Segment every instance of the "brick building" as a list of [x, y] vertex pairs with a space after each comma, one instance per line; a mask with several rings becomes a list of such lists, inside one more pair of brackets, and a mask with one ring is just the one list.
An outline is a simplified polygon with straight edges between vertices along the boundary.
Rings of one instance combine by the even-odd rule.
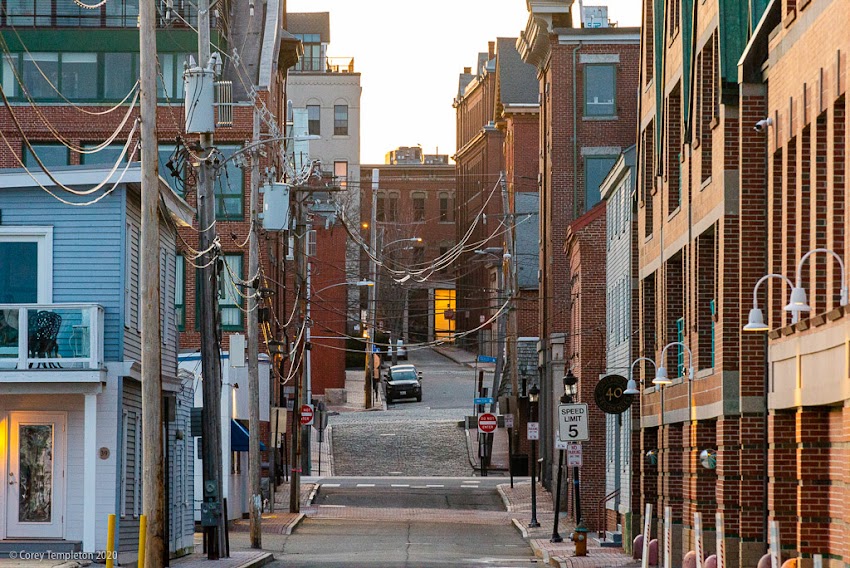
[[[377, 168], [379, 176], [376, 214], [378, 235], [377, 247], [385, 263], [389, 262], [393, 269], [410, 271], [417, 275], [403, 281], [404, 275], [394, 276], [385, 270], [380, 271], [377, 292], [378, 320], [383, 322], [384, 329], [412, 344], [425, 342], [446, 336], [454, 331], [454, 320], [445, 318], [446, 301], [454, 311], [455, 280], [454, 269], [459, 263], [449, 263], [455, 242], [455, 167], [447, 163], [443, 165], [425, 164], [422, 152], [410, 152], [411, 157], [403, 158], [404, 150], [419, 150], [419, 148], [400, 148], [386, 154], [394, 163], [361, 166], [361, 219], [367, 220], [372, 217], [373, 170]], [[368, 243], [368, 229], [363, 235]], [[439, 269], [431, 271], [430, 265]]]
[[[582, 466], [579, 471], [582, 511], [582, 519], [591, 531], [602, 531], [606, 510], [599, 506], [606, 494], [606, 438], [600, 434], [606, 430], [606, 416], [594, 401], [594, 391], [598, 380], [606, 372], [606, 264], [603, 260], [606, 252], [606, 204], [602, 201], [568, 225], [562, 252], [568, 258], [570, 287], [568, 291], [570, 305], [568, 334], [570, 339], [565, 343], [563, 356], [568, 368], [578, 379], [575, 402], [588, 403], [588, 424], [590, 439], [582, 444]], [[570, 510], [574, 516], [574, 485], [569, 493]], [[563, 384], [559, 379], [556, 394], [559, 398], [564, 392]]]
[[[459, 89], [453, 105], [456, 110], [457, 124], [456, 132], [457, 150], [453, 158], [456, 163], [456, 183], [457, 187], [455, 204], [456, 242], [461, 242], [471, 228], [471, 233], [466, 239], [480, 249], [501, 245], [501, 238], [487, 238], [499, 228], [498, 217], [503, 211], [499, 183], [500, 176], [505, 166], [503, 151], [504, 133], [495, 126], [495, 114], [497, 93], [496, 86], [495, 42], [488, 42], [488, 52], [479, 53], [476, 68], [465, 68], [459, 79]], [[477, 328], [491, 316], [491, 298], [494, 294], [489, 268], [470, 250], [463, 254], [456, 264], [457, 315], [456, 324], [458, 332], [466, 332]], [[479, 349], [479, 333], [473, 332], [459, 339], [460, 345], [473, 350]]]
[[[640, 312], [640, 354], [665, 367], [673, 384], [663, 387], [653, 385], [654, 367], [647, 362], [635, 367], [643, 381], [641, 404], [641, 460], [633, 466], [640, 469], [641, 516], [644, 504], [652, 504], [659, 537], [663, 543], [662, 518], [665, 507], [672, 508], [672, 549], [675, 566], [693, 543], [693, 513], [700, 512], [705, 522], [705, 550], [714, 551], [715, 534], [711, 520], [716, 513], [723, 513], [726, 566], [754, 567], [765, 550], [765, 465], [764, 354], [759, 339], [743, 335], [754, 280], [764, 274], [764, 149], [753, 127], [760, 102], [739, 100], [737, 63], [761, 14], [758, 3], [696, 2], [644, 2], [637, 172]], [[703, 468], [698, 457], [704, 449], [716, 453], [716, 469]]]
[[[763, 515], [779, 522], [784, 559], [798, 557], [805, 567], [814, 554], [824, 555], [823, 566], [838, 567], [850, 565], [850, 479], [847, 466], [850, 437], [850, 391], [847, 368], [850, 322], [848, 308], [841, 305], [841, 291], [849, 284], [832, 254], [816, 253], [800, 265], [801, 259], [812, 249], [831, 249], [846, 265], [848, 257], [847, 221], [847, 87], [849, 39], [845, 32], [850, 16], [850, 5], [846, 1], [781, 1], [772, 3], [758, 25], [739, 65], [741, 133], [740, 165], [742, 190], [741, 209], [741, 241], [752, 239], [758, 246], [747, 246], [747, 271], [741, 274], [741, 323], [746, 323], [753, 286], [763, 274], [782, 274], [806, 290], [811, 311], [800, 313], [797, 324], [783, 308], [789, 300], [790, 284], [775, 278], [762, 283], [757, 300], [770, 330], [765, 370], [763, 334], [742, 337], [740, 346], [741, 388], [751, 389], [751, 396], [767, 396], [768, 445], [758, 449], [767, 453], [768, 490]], [[769, 119], [760, 133], [753, 130], [754, 123]]]
[[[638, 28], [573, 28], [572, 3], [547, 0], [528, 0], [529, 16], [526, 28], [517, 42], [518, 51], [525, 62], [536, 66], [539, 80], [540, 232], [540, 269], [538, 334], [541, 344], [541, 455], [544, 460], [543, 483], [550, 488], [557, 465], [554, 461], [554, 422], [557, 399], [562, 392], [561, 379], [567, 370], [563, 356], [569, 325], [570, 299], [569, 258], [561, 253], [568, 225], [600, 201], [599, 186], [624, 148], [634, 145], [640, 35]], [[605, 264], [601, 255], [597, 262]]]

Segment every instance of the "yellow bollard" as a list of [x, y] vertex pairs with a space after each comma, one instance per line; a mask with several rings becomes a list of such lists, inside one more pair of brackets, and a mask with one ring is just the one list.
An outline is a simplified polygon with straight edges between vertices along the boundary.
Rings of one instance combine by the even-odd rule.
[[108, 526], [106, 548], [106, 568], [113, 568], [114, 564], [114, 560], [115, 548], [114, 544], [116, 515], [111, 513], [108, 517]]
[[139, 550], [138, 555], [137, 568], [144, 568], [145, 555], [146, 535], [146, 515], [140, 515], [139, 538]]

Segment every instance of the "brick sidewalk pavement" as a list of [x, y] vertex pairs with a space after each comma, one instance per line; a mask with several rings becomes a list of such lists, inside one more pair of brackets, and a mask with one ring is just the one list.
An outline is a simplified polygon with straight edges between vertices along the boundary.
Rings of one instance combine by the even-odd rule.
[[531, 515], [531, 481], [514, 482], [513, 488], [508, 484], [499, 484], [497, 488], [509, 513], [513, 518], [513, 523], [527, 540], [537, 556], [549, 565], [564, 568], [637, 568], [641, 565], [620, 549], [588, 545], [588, 555], [584, 557], [575, 557], [575, 546], [568, 538], [574, 527], [573, 523], [562, 515], [559, 521], [559, 534], [565, 541], [560, 543], [550, 543], [554, 521], [553, 495], [545, 490], [539, 483], [536, 487], [536, 516], [541, 528], [527, 528]]

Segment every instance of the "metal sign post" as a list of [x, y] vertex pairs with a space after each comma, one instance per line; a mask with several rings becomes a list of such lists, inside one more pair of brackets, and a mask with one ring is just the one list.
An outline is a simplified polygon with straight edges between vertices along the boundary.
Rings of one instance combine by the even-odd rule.
[[703, 568], [704, 549], [703, 544], [703, 536], [702, 517], [700, 512], [694, 512], [694, 542], [696, 558], [696, 568]]
[[649, 545], [651, 538], [651, 530], [652, 504], [647, 503], [645, 507], [644, 521], [643, 540], [641, 564], [641, 568], [649, 568]]

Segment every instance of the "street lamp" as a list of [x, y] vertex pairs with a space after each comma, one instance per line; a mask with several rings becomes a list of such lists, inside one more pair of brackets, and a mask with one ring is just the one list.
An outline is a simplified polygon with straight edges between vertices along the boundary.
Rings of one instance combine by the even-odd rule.
[[845, 267], [840, 255], [831, 249], [823, 248], [818, 248], [808, 252], [802, 257], [797, 266], [796, 281], [796, 285], [792, 287], [790, 302], [784, 308], [785, 311], [798, 312], [810, 312], [811, 308], [807, 302], [806, 292], [802, 285], [802, 267], [806, 260], [812, 255], [816, 253], [824, 253], [831, 254], [838, 263], [841, 271], [841, 278], [842, 286], [840, 292], [840, 306], [848, 306], [848, 291]]
[[424, 240], [420, 237], [413, 237], [407, 238], [399, 239], [392, 241], [383, 245], [384, 250], [391, 245], [402, 242], [415, 242], [420, 243]]
[[627, 388], [623, 394], [628, 395], [640, 395], [640, 391], [638, 390], [637, 381], [633, 378], [634, 374], [634, 366], [641, 361], [645, 361], [651, 363], [657, 370], [657, 365], [653, 359], [646, 357], [639, 357], [632, 362], [630, 368], [629, 380], [627, 384]]
[[[536, 439], [531, 439], [531, 446], [532, 457], [531, 468], [531, 503], [532, 507], [531, 514], [531, 518], [528, 527], [532, 528], [541, 527], [536, 516], [536, 483], [535, 476], [537, 464], [536, 445]], [[537, 414], [539, 395], [540, 391], [537, 385], [533, 385], [528, 393], [529, 395], [527, 400], [528, 406], [528, 413], [531, 423], [537, 422]]]
[[[549, 542], [557, 543], [562, 542], [563, 538], [559, 534], [558, 529], [560, 510], [561, 492], [563, 472], [564, 449], [559, 449], [558, 476], [554, 511], [553, 532]], [[561, 404], [566, 404], [574, 401], [578, 379], [570, 369], [563, 378], [564, 393], [560, 398]], [[577, 474], [575, 479], [576, 487], [576, 508], [577, 518], [580, 519], [580, 504], [578, 496], [578, 477]]]
[[693, 358], [691, 350], [682, 342], [671, 342], [662, 349], [660, 360], [662, 364], [657, 367], [656, 375], [652, 382], [655, 386], [666, 386], [672, 384], [672, 380], [668, 376], [666, 368], [664, 366], [665, 357], [667, 349], [673, 346], [678, 346], [683, 348], [687, 351], [688, 355], [689, 368], [688, 369], [688, 378], [692, 380], [694, 376]]
[[[768, 331], [769, 328], [765, 322], [762, 310], [758, 308], [757, 297], [758, 287], [765, 281], [770, 278], [778, 278], [787, 282], [792, 291], [792, 302], [793, 300], [793, 290], [796, 288], [789, 278], [779, 274], [767, 274], [759, 279], [755, 285], [753, 291], [753, 308], [749, 311], [748, 322], [743, 328], [744, 331], [757, 332]], [[792, 312], [792, 318], [793, 324], [797, 322], [799, 315], [799, 311], [795, 308]], [[803, 291], [803, 301], [805, 304], [805, 291]]]

